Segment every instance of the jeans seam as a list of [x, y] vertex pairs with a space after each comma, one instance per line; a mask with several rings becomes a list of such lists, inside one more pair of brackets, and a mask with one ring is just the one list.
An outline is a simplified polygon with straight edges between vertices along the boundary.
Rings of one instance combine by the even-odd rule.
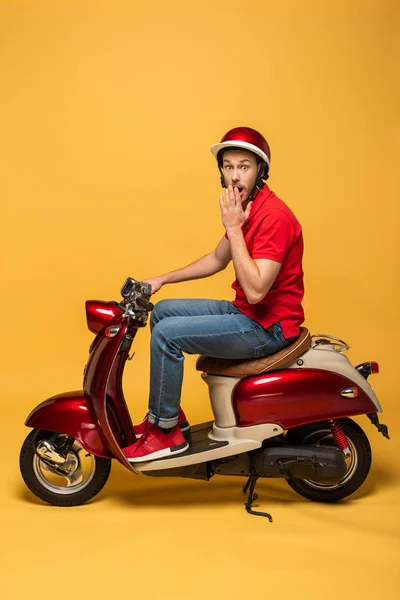
[[[248, 333], [255, 330], [256, 326], [249, 329], [236, 331], [226, 332], [222, 332], [218, 334], [218, 337], [225, 335], [242, 334]], [[202, 334], [194, 334], [190, 336], [191, 338], [202, 337], [216, 337], [215, 333], [207, 334], [200, 333]], [[181, 339], [186, 336], [182, 335], [181, 336], [177, 336], [172, 339], [176, 340]]]
[[[167, 344], [167, 340], [166, 340], [163, 345], [162, 350], [162, 357], [160, 375], [160, 381], [162, 381], [163, 377], [164, 364], [165, 354], [166, 356], [165, 348]], [[159, 393], [157, 395], [157, 411], [158, 415], [160, 413], [161, 399], [162, 390], [162, 386], [160, 385]], [[160, 419], [160, 417], [157, 418]]]

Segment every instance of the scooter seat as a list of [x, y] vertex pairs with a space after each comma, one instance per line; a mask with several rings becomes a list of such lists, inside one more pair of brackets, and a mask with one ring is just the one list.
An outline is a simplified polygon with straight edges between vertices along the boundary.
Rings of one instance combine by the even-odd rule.
[[273, 354], [255, 359], [224, 359], [208, 357], [203, 355], [199, 356], [196, 363], [196, 370], [205, 372], [211, 375], [224, 375], [234, 377], [242, 377], [264, 373], [268, 371], [277, 370], [290, 363], [307, 351], [311, 345], [311, 334], [307, 328], [302, 327], [300, 330], [300, 335], [293, 343], [281, 350]]

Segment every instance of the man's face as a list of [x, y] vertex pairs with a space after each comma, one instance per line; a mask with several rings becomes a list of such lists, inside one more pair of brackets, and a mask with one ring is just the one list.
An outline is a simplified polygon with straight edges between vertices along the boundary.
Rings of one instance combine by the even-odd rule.
[[242, 203], [246, 202], [256, 182], [257, 176], [257, 163], [256, 156], [251, 152], [245, 150], [233, 149], [224, 151], [223, 158], [222, 167], [225, 183], [225, 187], [231, 185], [238, 188]]

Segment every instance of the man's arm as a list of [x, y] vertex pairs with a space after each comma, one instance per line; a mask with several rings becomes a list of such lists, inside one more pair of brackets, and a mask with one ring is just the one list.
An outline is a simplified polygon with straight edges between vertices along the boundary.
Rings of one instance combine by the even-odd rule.
[[281, 262], [266, 258], [252, 258], [249, 254], [242, 231], [242, 227], [249, 216], [251, 209], [252, 201], [248, 203], [244, 211], [238, 190], [229, 185], [225, 192], [225, 197], [220, 195], [220, 203], [222, 220], [227, 232], [229, 238], [231, 254], [237, 278], [250, 304], [255, 304], [261, 301], [265, 296], [271, 287], [281, 268]]
[[170, 283], [174, 283], [191, 280], [203, 278], [210, 276], [220, 271], [224, 270], [230, 261], [230, 252], [229, 243], [224, 236], [220, 241], [215, 249], [210, 253], [190, 264], [177, 270], [167, 273], [161, 276], [163, 279], [163, 284]]
[[232, 229], [228, 232], [233, 263], [237, 278], [250, 304], [255, 304], [261, 301], [265, 296], [271, 287], [279, 272], [281, 267], [281, 263], [268, 259], [252, 259], [249, 254], [244, 238], [241, 227]]
[[153, 278], [142, 280], [152, 285], [152, 293], [156, 292], [164, 285], [170, 283], [176, 283], [191, 280], [203, 278], [210, 276], [225, 269], [231, 260], [230, 247], [229, 242], [224, 236], [213, 251], [190, 264], [181, 268]]

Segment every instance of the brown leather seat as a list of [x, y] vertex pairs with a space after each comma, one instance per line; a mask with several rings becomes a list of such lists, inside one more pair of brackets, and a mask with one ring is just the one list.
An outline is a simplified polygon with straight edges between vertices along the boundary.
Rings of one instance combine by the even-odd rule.
[[243, 377], [251, 375], [255, 375], [281, 368], [285, 365], [292, 362], [310, 348], [311, 344], [311, 335], [308, 329], [302, 327], [300, 330], [300, 336], [290, 345], [274, 354], [255, 359], [226, 359], [214, 358], [201, 355], [197, 358], [196, 370], [205, 372], [211, 375], [224, 375], [234, 377]]

